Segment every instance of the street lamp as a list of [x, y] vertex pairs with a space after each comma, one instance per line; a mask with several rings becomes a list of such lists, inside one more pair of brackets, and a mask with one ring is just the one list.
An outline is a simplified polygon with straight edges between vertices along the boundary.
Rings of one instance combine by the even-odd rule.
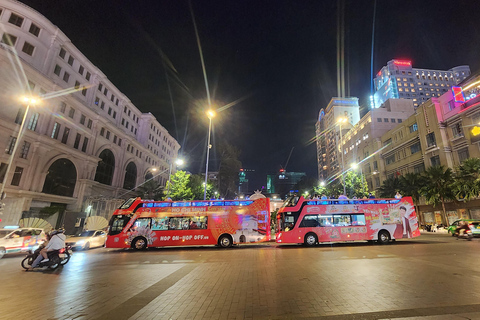
[[4, 200], [4, 193], [5, 185], [7, 181], [9, 172], [13, 162], [18, 146], [20, 142], [22, 133], [24, 128], [30, 105], [35, 105], [39, 103], [41, 99], [31, 96], [24, 96], [20, 98], [20, 101], [26, 104], [26, 109], [21, 122], [19, 131], [7, 166], [2, 184], [0, 191], [0, 201]]
[[365, 192], [364, 187], [364, 181], [363, 170], [362, 166], [359, 166], [360, 165], [356, 163], [352, 163], [351, 166], [353, 170], [357, 170], [360, 167], [360, 171], [362, 184], [362, 194], [366, 193]]
[[[170, 164], [169, 175], [169, 177], [167, 187], [167, 192], [166, 197], [168, 198], [170, 186], [171, 176], [173, 163], [172, 161]], [[174, 161], [177, 167], [178, 166], [182, 166], [184, 163], [185, 162], [181, 159], [177, 159]]]
[[349, 120], [345, 117], [341, 117], [337, 119], [337, 123], [339, 124], [340, 136], [340, 147], [342, 163], [342, 179], [344, 195], [346, 195], [345, 177], [344, 176], [345, 170], [344, 165], [343, 144], [342, 125], [342, 123], [345, 123]]
[[207, 148], [206, 167], [205, 179], [204, 188], [204, 200], [206, 200], [207, 183], [208, 175], [209, 154], [209, 152], [211, 147], [210, 142], [211, 131], [212, 123], [213, 116], [214, 118], [216, 114], [215, 110], [209, 109], [206, 113], [209, 119], [209, 124], [208, 137]]

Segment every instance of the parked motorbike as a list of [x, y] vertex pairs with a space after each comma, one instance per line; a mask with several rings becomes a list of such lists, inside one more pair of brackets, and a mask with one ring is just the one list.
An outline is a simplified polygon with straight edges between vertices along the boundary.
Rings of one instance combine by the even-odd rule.
[[[56, 269], [61, 265], [65, 265], [69, 261], [72, 254], [71, 246], [67, 246], [59, 250], [55, 250], [47, 253], [49, 261], [44, 262], [40, 262], [36, 268], [42, 268], [47, 267], [52, 270]], [[43, 248], [43, 245], [34, 251], [30, 250], [26, 257], [22, 260], [21, 265], [24, 269], [28, 270], [31, 266], [40, 253]]]

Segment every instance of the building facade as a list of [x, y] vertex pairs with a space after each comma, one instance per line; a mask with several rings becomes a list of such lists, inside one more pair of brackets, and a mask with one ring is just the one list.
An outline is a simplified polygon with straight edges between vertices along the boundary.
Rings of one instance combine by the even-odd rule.
[[[105, 211], [109, 198], [118, 201], [129, 196], [129, 191], [152, 177], [163, 185], [168, 179], [170, 165], [177, 157], [180, 145], [156, 119], [152, 114], [142, 112], [94, 65], [74, 46], [65, 34], [38, 12], [17, 1], [0, 0], [0, 84], [2, 91], [0, 98], [0, 145], [5, 146], [5, 152], [0, 154], [0, 180], [6, 196], [0, 226], [17, 224], [23, 213], [39, 212], [46, 207], [58, 207], [60, 211], [85, 212], [87, 202], [91, 211], [96, 198], [106, 202], [98, 205], [100, 211]], [[35, 102], [20, 101], [21, 96], [37, 97]], [[23, 131], [19, 131], [23, 122]]]
[[372, 109], [354, 126], [343, 137], [343, 142], [342, 149], [347, 170], [354, 168], [364, 175], [370, 190], [377, 188], [381, 185], [381, 178], [379, 172], [383, 172], [383, 164], [380, 160], [378, 154], [387, 145], [382, 142], [382, 136], [397, 125], [402, 123], [414, 113], [414, 108], [412, 100], [404, 99], [388, 99], [380, 108]]
[[[319, 180], [327, 181], [342, 171], [342, 156], [339, 146], [342, 139], [342, 133], [349, 130], [360, 121], [360, 115], [358, 102], [358, 98], [352, 97], [347, 98], [332, 98], [326, 108], [320, 110], [318, 119], [315, 126], [317, 150], [317, 160]], [[339, 119], [347, 120], [339, 124]]]
[[375, 91], [373, 99], [373, 108], [379, 108], [387, 99], [411, 99], [416, 107], [425, 102], [431, 98], [440, 96], [447, 92], [450, 87], [458, 84], [470, 75], [470, 69], [467, 65], [455, 67], [448, 70], [436, 70], [413, 68], [411, 61], [405, 60], [390, 60], [377, 74], [374, 80], [375, 86]]
[[[388, 178], [397, 177], [406, 173], [421, 173], [431, 166], [442, 165], [455, 170], [466, 158], [480, 158], [480, 94], [480, 76], [476, 76], [464, 82], [457, 88], [452, 88], [439, 97], [432, 98], [417, 108], [414, 114], [381, 137], [382, 144], [386, 146], [377, 156], [377, 161], [381, 161], [384, 169], [379, 172], [382, 181]], [[451, 202], [446, 204], [448, 224], [459, 218], [467, 218], [480, 219], [480, 200], [465, 202]], [[442, 217], [440, 209], [427, 205], [422, 200], [419, 216], [424, 223], [447, 223]]]

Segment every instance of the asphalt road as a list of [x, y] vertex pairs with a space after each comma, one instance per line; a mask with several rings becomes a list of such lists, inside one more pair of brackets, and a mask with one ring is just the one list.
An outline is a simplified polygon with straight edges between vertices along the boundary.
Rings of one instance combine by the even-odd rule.
[[301, 246], [270, 243], [247, 245], [226, 249], [211, 247], [185, 248], [161, 248], [138, 252], [102, 248], [76, 252], [66, 266], [55, 271], [42, 271], [24, 272], [20, 265], [23, 255], [6, 256], [0, 260], [0, 319], [304, 319], [480, 319], [480, 238], [472, 241], [458, 240], [445, 234], [427, 233], [418, 238], [401, 240], [385, 246], [362, 243], [325, 244], [310, 249]]

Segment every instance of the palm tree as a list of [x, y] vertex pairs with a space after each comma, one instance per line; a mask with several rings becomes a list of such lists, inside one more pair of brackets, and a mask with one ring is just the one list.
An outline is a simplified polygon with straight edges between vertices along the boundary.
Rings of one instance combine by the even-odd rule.
[[480, 158], [468, 158], [462, 162], [462, 163], [457, 169], [456, 173], [454, 186], [455, 194], [458, 199], [463, 199], [466, 201], [468, 201], [478, 197], [480, 193]]
[[421, 194], [425, 196], [427, 204], [431, 204], [435, 207], [437, 204], [441, 203], [443, 212], [443, 220], [446, 225], [448, 225], [448, 220], [446, 216], [445, 202], [451, 200], [456, 200], [455, 195], [453, 191], [453, 187], [454, 179], [452, 170], [443, 166], [434, 166], [428, 168], [422, 175], [425, 181], [425, 185], [420, 190]]
[[382, 185], [378, 188], [379, 196], [383, 198], [393, 198], [397, 192], [401, 190], [401, 185], [399, 179], [396, 177], [392, 177], [385, 180]]
[[421, 174], [417, 173], [407, 173], [399, 178], [401, 191], [399, 192], [403, 195], [412, 197], [417, 215], [419, 214], [418, 207], [419, 202], [421, 195], [420, 190], [423, 186], [425, 181]]

